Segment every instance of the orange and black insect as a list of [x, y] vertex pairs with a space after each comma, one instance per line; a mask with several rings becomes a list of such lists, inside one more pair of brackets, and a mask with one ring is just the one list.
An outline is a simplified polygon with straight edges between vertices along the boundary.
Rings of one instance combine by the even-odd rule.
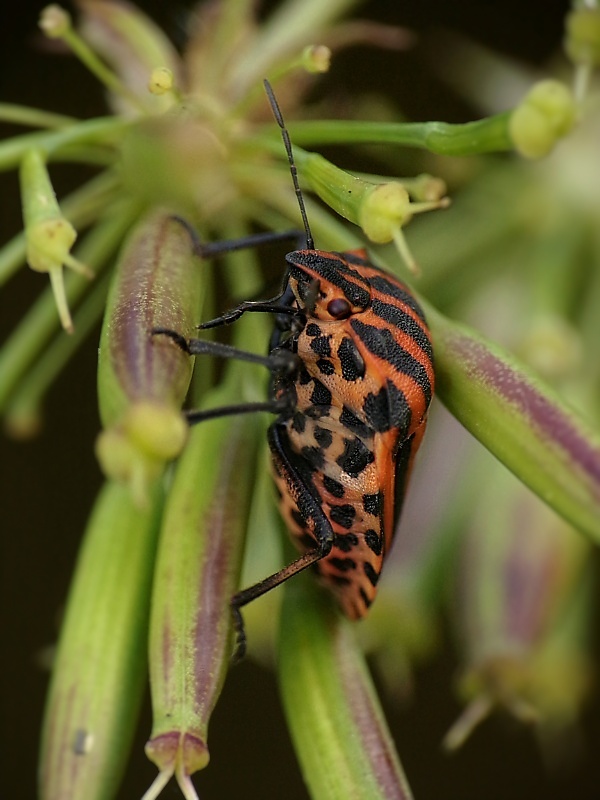
[[[287, 271], [282, 294], [265, 302], [249, 301], [200, 327], [205, 328], [231, 323], [247, 312], [273, 313], [276, 324], [268, 356], [262, 357], [224, 345], [196, 339], [187, 340], [175, 332], [161, 329], [189, 354], [207, 353], [266, 364], [272, 375], [269, 401], [188, 413], [190, 423], [227, 414], [267, 411], [277, 414], [267, 433], [275, 480], [281, 499], [279, 508], [301, 555], [287, 567], [232, 597], [241, 650], [244, 642], [240, 608], [312, 564], [325, 585], [334, 593], [343, 612], [353, 620], [364, 616], [375, 597], [382, 566], [390, 548], [412, 464], [423, 435], [434, 386], [432, 345], [424, 314], [406, 286], [391, 275], [372, 265], [363, 249], [341, 253], [315, 250], [296, 174], [289, 137], [270, 86], [265, 82], [271, 104], [282, 133], [305, 226], [306, 246], [286, 255]], [[241, 240], [204, 245], [196, 241], [196, 251], [203, 256], [289, 237], [290, 233], [260, 235]]]

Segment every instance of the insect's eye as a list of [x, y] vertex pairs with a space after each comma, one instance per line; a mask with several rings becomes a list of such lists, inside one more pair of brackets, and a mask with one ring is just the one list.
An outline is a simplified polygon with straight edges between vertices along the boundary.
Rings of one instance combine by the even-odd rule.
[[350, 303], [345, 298], [334, 298], [327, 304], [327, 312], [335, 319], [339, 320], [348, 318], [351, 315], [352, 311]]

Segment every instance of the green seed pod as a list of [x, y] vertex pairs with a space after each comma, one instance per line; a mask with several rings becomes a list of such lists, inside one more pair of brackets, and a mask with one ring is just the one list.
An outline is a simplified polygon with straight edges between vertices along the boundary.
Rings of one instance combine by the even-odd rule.
[[600, 437], [583, 418], [561, 401], [554, 391], [544, 385], [511, 355], [466, 327], [448, 320], [420, 297], [433, 335], [436, 357], [436, 389], [439, 397], [455, 417], [483, 444], [519, 478], [566, 520], [596, 541], [600, 541]]
[[151, 335], [156, 328], [174, 329], [189, 338], [199, 315], [202, 267], [194, 257], [189, 233], [182, 224], [163, 210], [150, 213], [133, 232], [122, 252], [111, 287], [102, 332], [99, 359], [99, 398], [101, 418], [105, 429], [97, 441], [97, 454], [105, 472], [110, 476], [129, 483], [142, 501], [146, 483], [159, 474], [165, 462], [179, 455], [187, 436], [187, 425], [180, 410], [188, 388], [193, 365], [192, 359], [166, 337]]
[[[238, 587], [242, 548], [252, 483], [250, 473], [256, 457], [257, 431], [255, 421], [246, 416], [205, 421], [193, 430], [188, 444], [178, 464], [165, 511], [153, 593], [150, 644], [150, 679], [154, 722], [146, 753], [161, 771], [144, 799], [155, 798], [174, 774], [186, 798], [196, 797], [189, 777], [208, 763], [207, 733], [210, 717], [225, 678], [232, 652], [230, 599]], [[240, 397], [239, 386], [230, 383], [212, 395], [210, 405], [218, 406]]]
[[369, 798], [373, 800], [409, 800], [412, 795], [397, 755], [362, 654], [357, 645], [351, 625], [333, 609], [330, 597], [317, 589], [310, 575], [298, 575], [286, 587], [281, 620], [279, 659], [281, 692], [290, 730], [306, 783], [314, 800], [347, 800], [351, 798]]
[[145, 683], [148, 612], [158, 528], [158, 507], [160, 499], [157, 485], [150, 491], [152, 502], [142, 511], [135, 507], [127, 490], [109, 481], [100, 493], [88, 525], [69, 596], [51, 683], [44, 720], [40, 769], [40, 800], [107, 800], [114, 797], [128, 757], [128, 750], [137, 722], [137, 714]]

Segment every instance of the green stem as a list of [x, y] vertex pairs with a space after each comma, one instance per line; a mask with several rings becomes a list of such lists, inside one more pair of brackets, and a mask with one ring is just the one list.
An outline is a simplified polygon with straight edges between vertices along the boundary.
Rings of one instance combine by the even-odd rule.
[[131, 121], [118, 117], [110, 116], [84, 121], [59, 130], [35, 132], [21, 135], [7, 140], [0, 144], [0, 170], [9, 170], [17, 167], [27, 151], [33, 149], [39, 149], [45, 152], [51, 160], [60, 157], [63, 149], [73, 145], [86, 144], [114, 144], [119, 138], [126, 128], [131, 125]]
[[[479, 120], [460, 124], [437, 122], [396, 123], [348, 120], [299, 121], [290, 124], [289, 128], [295, 155], [298, 156], [298, 147], [332, 144], [344, 145], [361, 143], [386, 144], [421, 148], [440, 155], [465, 156], [493, 152], [513, 151], [513, 145], [509, 135], [508, 126], [511, 112], [504, 112], [497, 115]], [[264, 133], [262, 140], [265, 147], [273, 148]], [[276, 150], [281, 155], [281, 143]], [[297, 160], [301, 163], [301, 154]]]
[[78, 122], [79, 121], [75, 118], [31, 107], [8, 103], [0, 103], [0, 120], [4, 122], [43, 128], [64, 128]]
[[28, 437], [36, 433], [40, 426], [41, 408], [45, 395], [57, 377], [100, 319], [104, 307], [108, 290], [108, 275], [104, 275], [101, 280], [94, 284], [93, 288], [84, 300], [74, 316], [74, 332], [66, 337], [59, 332], [20, 382], [7, 407], [5, 417], [6, 428], [16, 437]]
[[122, 97], [131, 104], [134, 109], [144, 112], [146, 108], [138, 96], [125, 85], [116, 74], [101, 61], [96, 54], [81, 37], [76, 31], [70, 28], [65, 33], [63, 38], [73, 52], [98, 80], [102, 83], [112, 92]]
[[280, 624], [278, 663], [280, 687], [288, 724], [306, 783], [313, 800], [347, 800], [365, 798], [373, 800], [410, 800], [412, 794], [405, 777], [363, 656], [357, 644], [352, 626], [334, 610], [329, 597], [317, 588], [309, 575], [297, 576], [286, 585]]

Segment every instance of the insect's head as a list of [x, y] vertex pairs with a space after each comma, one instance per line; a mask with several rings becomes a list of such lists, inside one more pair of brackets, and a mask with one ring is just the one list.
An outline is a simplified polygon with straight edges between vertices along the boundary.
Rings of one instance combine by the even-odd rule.
[[371, 304], [371, 288], [368, 280], [350, 265], [341, 253], [315, 250], [299, 250], [291, 253], [286, 257], [289, 267], [289, 284], [300, 306], [306, 313], [308, 317], [324, 321], [344, 320], [365, 310]]
[[290, 138], [279, 107], [269, 82], [265, 80], [264, 85], [275, 118], [280, 128], [290, 167], [291, 176], [296, 194], [306, 236], [306, 249], [294, 251], [286, 256], [288, 264], [288, 283], [300, 307], [308, 317], [324, 321], [343, 320], [363, 311], [371, 304], [371, 288], [368, 280], [355, 269], [344, 254], [315, 250], [302, 193], [299, 184]]

